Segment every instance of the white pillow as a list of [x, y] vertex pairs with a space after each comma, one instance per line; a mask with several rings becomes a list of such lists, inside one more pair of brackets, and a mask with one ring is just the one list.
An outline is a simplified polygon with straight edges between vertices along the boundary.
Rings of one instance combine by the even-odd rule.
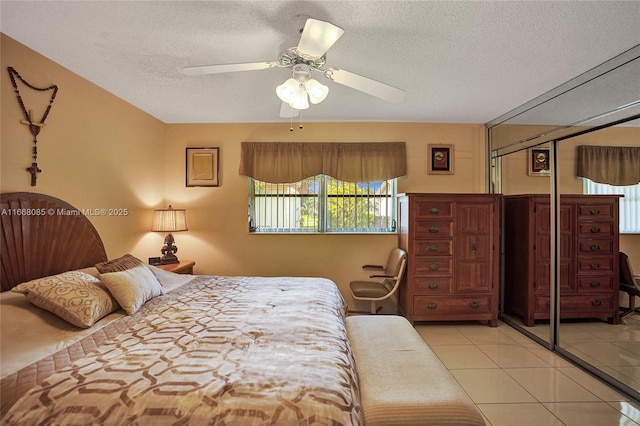
[[160, 295], [164, 294], [164, 290], [155, 276], [144, 264], [133, 268], [121, 271], [100, 274], [100, 278], [109, 291], [123, 309], [130, 315], [134, 314], [149, 300]]

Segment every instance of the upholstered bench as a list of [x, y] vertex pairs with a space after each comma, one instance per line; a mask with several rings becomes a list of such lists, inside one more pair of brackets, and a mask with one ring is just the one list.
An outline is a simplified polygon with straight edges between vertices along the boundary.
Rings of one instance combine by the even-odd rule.
[[404, 317], [381, 315], [370, 315], [366, 316], [353, 316], [346, 319], [347, 333], [352, 345], [360, 387], [362, 410], [366, 426], [438, 425], [485, 425], [483, 417], [472, 401], [459, 384], [409, 322]]

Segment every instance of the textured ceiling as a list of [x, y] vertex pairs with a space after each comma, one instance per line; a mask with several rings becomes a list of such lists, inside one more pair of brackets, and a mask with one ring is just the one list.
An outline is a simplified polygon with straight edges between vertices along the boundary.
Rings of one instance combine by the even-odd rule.
[[[327, 64], [402, 88], [408, 92], [402, 104], [392, 104], [324, 79], [319, 73], [315, 76], [331, 89], [326, 101], [303, 112], [303, 121], [381, 121], [485, 123], [640, 43], [640, 1], [515, 1], [511, 2], [353, 1], [194, 1], [0, 1], [0, 31], [161, 120], [168, 123], [263, 122], [289, 121], [278, 117], [281, 105], [274, 88], [291, 75], [287, 68], [187, 77], [180, 70], [186, 66], [276, 60], [280, 52], [297, 44], [306, 17], [329, 21], [345, 29], [345, 35], [327, 52]], [[20, 70], [27, 80], [29, 72]]]

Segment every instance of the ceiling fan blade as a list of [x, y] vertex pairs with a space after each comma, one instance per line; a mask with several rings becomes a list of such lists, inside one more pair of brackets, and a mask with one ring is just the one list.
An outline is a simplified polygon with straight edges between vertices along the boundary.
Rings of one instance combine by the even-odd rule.
[[292, 107], [288, 104], [284, 102], [282, 102], [280, 113], [280, 118], [290, 118], [297, 117], [299, 114], [299, 110]]
[[335, 82], [352, 88], [393, 103], [398, 103], [402, 101], [406, 93], [405, 91], [378, 81], [347, 71], [337, 68], [327, 68], [324, 72], [325, 77]]
[[214, 65], [198, 66], [186, 67], [182, 70], [185, 75], [200, 75], [246, 71], [260, 70], [277, 67], [281, 67], [280, 62], [270, 61], [268, 62], [238, 63], [234, 64], [226, 64]]
[[312, 19], [307, 19], [297, 48], [298, 53], [315, 58], [321, 58], [327, 51], [344, 33], [343, 29], [328, 22]]

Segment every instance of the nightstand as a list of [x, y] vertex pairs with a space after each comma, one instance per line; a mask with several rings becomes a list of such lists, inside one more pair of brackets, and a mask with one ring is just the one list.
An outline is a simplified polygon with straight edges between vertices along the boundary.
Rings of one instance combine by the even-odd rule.
[[157, 267], [167, 271], [176, 273], [181, 274], [193, 274], [193, 268], [195, 264], [195, 261], [187, 260], [183, 260], [178, 263], [170, 264], [166, 264], [156, 265]]

